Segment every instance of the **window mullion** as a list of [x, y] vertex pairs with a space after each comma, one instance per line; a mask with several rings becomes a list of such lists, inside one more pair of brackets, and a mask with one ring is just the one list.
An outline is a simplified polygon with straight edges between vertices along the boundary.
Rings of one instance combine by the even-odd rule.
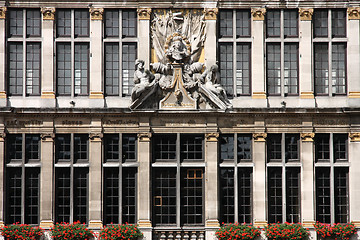
[[21, 181], [22, 186], [21, 189], [21, 223], [25, 224], [25, 188], [26, 184], [25, 173], [25, 160], [26, 156], [25, 151], [26, 150], [25, 143], [25, 135], [23, 132], [22, 137], [22, 163], [21, 170], [22, 168]]
[[23, 13], [23, 32], [22, 37], [23, 57], [23, 62], [22, 67], [23, 71], [22, 73], [23, 77], [22, 86], [23, 84], [22, 92], [22, 96], [25, 97], [26, 95], [26, 87], [27, 89], [26, 82], [26, 55], [27, 57], [26, 50], [26, 15], [26, 11], [24, 8]]
[[73, 188], [74, 182], [74, 169], [73, 165], [74, 159], [74, 133], [71, 133], [70, 138], [70, 218], [69, 218], [71, 223], [73, 222], [74, 204], [74, 186]]
[[[283, 222], [286, 222], [286, 183], [286, 169], [285, 164], [286, 166], [285, 157], [285, 150], [286, 152], [285, 143], [285, 133], [282, 133], [281, 138], [281, 154], [282, 162], [281, 160], [282, 166], [282, 203], [283, 201], [282, 208], [282, 218]], [[281, 29], [283, 29], [282, 27]]]
[[123, 215], [122, 206], [123, 191], [122, 186], [123, 177], [122, 170], [122, 155], [123, 157], [122, 150], [123, 142], [122, 139], [122, 135], [123, 134], [119, 133], [119, 160], [118, 158], [119, 166], [119, 199], [118, 197], [119, 205], [119, 224], [122, 224], [122, 213]]
[[122, 71], [123, 73], [122, 64], [122, 44], [122, 35], [123, 37], [122, 28], [122, 19], [123, 14], [121, 10], [119, 10], [119, 34], [118, 38], [119, 52], [119, 74], [118, 72], [119, 78], [119, 96], [123, 96], [123, 78]]
[[236, 39], [237, 37], [236, 34], [236, 10], [233, 10], [233, 27], [232, 25], [233, 31], [233, 60], [233, 65], [232, 63], [233, 69], [233, 97], [235, 97], [237, 96], [236, 75], [237, 70], [236, 61], [237, 41], [236, 43]]
[[180, 209], [181, 204], [181, 200], [180, 196], [181, 190], [181, 178], [180, 159], [180, 133], [177, 133], [176, 144], [176, 159], [177, 163], [176, 182], [176, 226], [179, 227], [181, 226], [181, 207]]
[[[329, 78], [328, 85], [329, 91], [329, 96], [331, 96], [333, 95], [332, 86], [332, 41], [331, 43], [332, 37], [332, 18], [331, 20], [332, 13], [330, 8], [328, 11], [328, 55], [329, 59], [328, 60], [328, 80]], [[333, 215], [332, 213], [331, 217]]]
[[329, 141], [330, 157], [329, 155], [330, 161], [330, 209], [331, 223], [334, 223], [335, 221], [335, 198], [334, 193], [335, 195], [334, 182], [334, 165], [333, 150], [334, 152], [333, 145], [333, 133], [330, 133]]
[[280, 12], [280, 38], [281, 42], [280, 51], [280, 82], [280, 93], [283, 98], [285, 94], [284, 87], [284, 65], [285, 67], [284, 60], [284, 12], [282, 9]]
[[236, 132], [234, 135], [234, 220], [235, 222], [239, 222], [239, 195], [238, 172], [238, 168], [237, 164], [238, 162], [237, 149], [238, 139], [238, 135]]
[[75, 96], [74, 91], [75, 93], [75, 62], [74, 64], [75, 58], [75, 48], [74, 44], [75, 28], [75, 15], [74, 10], [71, 10], [71, 41], [70, 45], [71, 57], [71, 97], [73, 97]]

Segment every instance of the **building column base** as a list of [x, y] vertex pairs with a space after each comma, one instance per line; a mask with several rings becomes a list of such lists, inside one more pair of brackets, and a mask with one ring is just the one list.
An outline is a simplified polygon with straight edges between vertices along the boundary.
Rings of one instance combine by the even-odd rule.
[[99, 229], [103, 227], [103, 224], [101, 220], [93, 220], [89, 222], [89, 228], [95, 229]]
[[311, 220], [304, 220], [302, 223], [303, 226], [306, 227], [313, 227], [315, 223], [315, 221]]
[[54, 226], [54, 225], [53, 221], [49, 220], [42, 220], [40, 223], [40, 227], [44, 229], [49, 229]]
[[216, 219], [208, 219], [207, 221], [206, 219], [205, 227], [208, 228], [208, 227], [211, 228], [219, 228], [220, 226], [219, 221]]
[[267, 224], [267, 221], [255, 221], [254, 224], [255, 227], [263, 227], [267, 226], [268, 222]]

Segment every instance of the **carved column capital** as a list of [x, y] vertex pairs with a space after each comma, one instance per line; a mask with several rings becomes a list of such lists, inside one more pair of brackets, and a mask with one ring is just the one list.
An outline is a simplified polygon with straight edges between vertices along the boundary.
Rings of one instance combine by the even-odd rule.
[[312, 142], [314, 137], [315, 137], [315, 133], [301, 133], [300, 136], [303, 142]]
[[352, 133], [349, 133], [349, 137], [351, 142], [360, 142], [360, 132], [356, 132]]
[[138, 135], [137, 135], [140, 142], [149, 142], [151, 140], [152, 134], [151, 132], [146, 132], [144, 133], [138, 133]]
[[360, 20], [360, 7], [349, 7], [347, 10], [348, 15], [348, 19], [351, 20]]
[[203, 12], [205, 16], [205, 20], [215, 20], [217, 19], [218, 9], [219, 8], [205, 8], [203, 11]]
[[139, 8], [137, 9], [138, 19], [141, 20], [150, 20], [151, 13], [152, 9], [150, 8]]
[[314, 9], [310, 8], [300, 8], [299, 11], [300, 20], [305, 21], [310, 21], [312, 20], [312, 16], [314, 11]]
[[103, 133], [90, 133], [89, 135], [89, 139], [92, 141], [100, 141], [100, 143], [103, 137]]
[[267, 133], [253, 133], [253, 137], [255, 142], [265, 142], [267, 137]]
[[42, 141], [53, 141], [55, 137], [55, 134], [53, 133], [41, 133], [40, 138], [41, 136]]
[[254, 21], [263, 21], [266, 13], [266, 9], [264, 8], [252, 8], [251, 10], [251, 14]]
[[90, 15], [91, 20], [102, 20], [103, 18], [104, 9], [102, 8], [91, 8], [89, 9]]
[[6, 133], [4, 132], [0, 132], [0, 142], [4, 142], [6, 137]]
[[6, 19], [7, 7], [0, 7], [0, 19]]
[[219, 133], [218, 132], [214, 132], [212, 133], [206, 133], [205, 135], [206, 141], [211, 142], [217, 142], [219, 137]]
[[55, 15], [56, 9], [53, 7], [42, 7], [41, 10], [41, 12], [43, 16], [43, 20], [55, 20]]

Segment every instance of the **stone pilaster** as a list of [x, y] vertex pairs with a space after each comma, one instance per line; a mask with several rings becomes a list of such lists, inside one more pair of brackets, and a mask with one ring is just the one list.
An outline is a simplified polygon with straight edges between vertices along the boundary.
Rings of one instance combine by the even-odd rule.
[[264, 20], [266, 9], [262, 8], [256, 8], [252, 9], [251, 8], [252, 20], [253, 44], [252, 47], [252, 64], [251, 62], [252, 70], [251, 68], [252, 76], [252, 92], [253, 90], [252, 97], [255, 99], [266, 99], [266, 90], [265, 75], [264, 68], [265, 70], [264, 51]]
[[[211, 34], [207, 34], [207, 36], [204, 43], [204, 48], [205, 64], [207, 68], [209, 68], [216, 63], [216, 59], [217, 53], [216, 48], [217, 50], [217, 43], [216, 34]], [[217, 23], [216, 18], [217, 20], [218, 9], [216, 8], [207, 8], [203, 10], [205, 11], [204, 12], [206, 24], [206, 32], [210, 33], [214, 32], [215, 33], [216, 31]]]
[[7, 8], [5, 7], [0, 7], [0, 106], [6, 106], [6, 96], [7, 98], [6, 89], [6, 61], [5, 45], [6, 27], [5, 22], [6, 18]]
[[102, 200], [101, 196], [102, 186], [101, 184], [102, 180], [102, 175], [101, 171], [102, 167], [102, 142], [103, 134], [99, 132], [94, 133], [90, 133], [89, 137], [90, 141], [89, 148], [89, 161], [90, 165], [89, 170], [89, 228], [102, 228]]
[[142, 40], [138, 42], [138, 46], [137, 51], [138, 59], [141, 59], [145, 61], [145, 67], [149, 69], [150, 59], [150, 45], [151, 47], [150, 40], [150, 24], [151, 8], [140, 8], [137, 10], [139, 22], [138, 23], [138, 38]]
[[53, 56], [54, 50], [54, 30], [55, 8], [45, 7], [41, 8], [42, 16], [42, 34], [43, 38], [42, 47], [42, 57], [41, 61], [42, 63], [41, 78], [42, 82], [41, 87], [41, 97], [43, 98], [54, 99], [55, 97], [54, 80], [55, 82], [53, 71], [54, 73], [54, 54]]
[[301, 197], [301, 203], [302, 223], [307, 227], [312, 227], [313, 223], [315, 223], [315, 217], [314, 194], [314, 167], [313, 163], [314, 159], [314, 150], [313, 139], [315, 135], [312, 131], [307, 133], [301, 133], [301, 144], [300, 148], [301, 154], [300, 152], [302, 166], [301, 183], [302, 192]]
[[91, 19], [90, 24], [90, 53], [91, 51], [90, 60], [90, 94], [89, 98], [94, 99], [103, 99], [104, 97], [102, 86], [103, 73], [103, 65], [102, 58], [103, 60], [102, 51], [103, 47], [102, 46], [102, 26], [103, 26], [102, 22], [104, 9], [100, 8], [90, 8], [89, 10]]
[[254, 140], [253, 145], [253, 157], [254, 167], [253, 180], [254, 178], [253, 185], [253, 213], [254, 225], [261, 227], [267, 225], [266, 214], [266, 205], [264, 199], [266, 199], [266, 158], [265, 154], [266, 150], [266, 141], [267, 133], [254, 133], [253, 136]]
[[350, 209], [350, 222], [354, 222], [358, 226], [360, 226], [360, 191], [359, 187], [360, 175], [360, 164], [359, 160], [360, 152], [360, 132], [354, 132], [349, 134], [349, 163], [351, 167], [349, 169], [349, 187], [350, 197], [349, 201]]
[[40, 201], [41, 205], [40, 210], [40, 227], [47, 229], [52, 227], [54, 218], [53, 213], [53, 166], [54, 158], [53, 160], [54, 152], [54, 139], [55, 135], [51, 132], [47, 133], [41, 133], [41, 160], [42, 168], [41, 166], [40, 187]]
[[[5, 180], [4, 177], [4, 173], [5, 161], [4, 163], [5, 157], [5, 135], [4, 130], [3, 128], [0, 134], [0, 192], [3, 193], [4, 193], [4, 184]], [[0, 227], [4, 226], [5, 220], [5, 216], [4, 212], [5, 208], [4, 203], [4, 199], [3, 194], [1, 198], [0, 196]]]
[[311, 22], [313, 13], [313, 9], [299, 9], [299, 15], [300, 19], [299, 24], [299, 31], [301, 35], [299, 39], [299, 80], [300, 98], [305, 99], [313, 99], [314, 97], [313, 87], [312, 80], [312, 51], [311, 53], [312, 45], [312, 24]]

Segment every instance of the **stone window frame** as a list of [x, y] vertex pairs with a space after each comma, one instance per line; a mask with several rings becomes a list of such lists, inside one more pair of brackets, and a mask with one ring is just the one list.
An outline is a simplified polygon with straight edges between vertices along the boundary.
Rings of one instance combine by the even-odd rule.
[[[70, 11], [71, 16], [70, 35], [58, 35], [58, 30], [56, 25], [55, 30], [56, 32], [55, 37], [55, 44], [54, 48], [56, 57], [54, 62], [55, 66], [55, 83], [56, 95], [59, 97], [67, 97], [88, 96], [90, 87], [90, 14], [88, 9], [61, 9], [57, 9], [56, 22], [58, 21], [59, 12], [64, 11]], [[65, 45], [70, 45], [71, 56], [70, 57], [71, 83], [70, 94], [64, 90], [64, 92], [59, 92], [59, 88], [58, 86], [59, 82], [58, 75], [58, 47], [60, 44]], [[76, 84], [76, 70], [80, 70], [80, 74], [83, 69], [75, 69], [76, 55], [75, 57], [76, 46], [87, 46], [87, 56], [86, 63], [87, 61], [86, 78], [86, 82], [85, 86], [80, 78], [80, 84]], [[76, 29], [75, 20], [75, 11], [87, 12], [88, 16], [87, 20], [88, 22], [88, 35], [75, 35], [75, 27]], [[86, 88], [86, 91], [82, 91], [81, 88]], [[65, 69], [63, 70], [67, 71], [70, 69]], [[77, 90], [77, 85], [80, 91]]]
[[[301, 166], [302, 164], [300, 158], [301, 146], [300, 141], [300, 134], [294, 133], [268, 133], [266, 140], [266, 169], [267, 179], [266, 188], [268, 201], [267, 208], [267, 218], [269, 223], [284, 222], [301, 222]], [[297, 150], [298, 159], [287, 159], [286, 148], [288, 146], [287, 141], [287, 136], [292, 136], [296, 137], [298, 149]], [[272, 137], [280, 138], [281, 152], [281, 159], [269, 159], [270, 141]], [[274, 189], [280, 189], [281, 193], [273, 196], [279, 198], [275, 201], [281, 201], [276, 205], [281, 207], [281, 220], [276, 217], [277, 213], [274, 213], [275, 207], [270, 204], [270, 195]], [[278, 171], [277, 174], [280, 174], [280, 187], [278, 182], [273, 182], [277, 179], [272, 179], [272, 173]], [[297, 175], [297, 182], [294, 186], [290, 179], [293, 178], [293, 174]], [[290, 193], [293, 188], [297, 189], [297, 196]], [[297, 208], [299, 212], [292, 212], [291, 207]], [[270, 220], [274, 217], [274, 222]]]
[[[54, 214], [55, 222], [72, 222], [79, 220], [84, 223], [88, 223], [89, 219], [89, 165], [89, 134], [62, 133], [60, 134], [55, 134], [55, 152], [54, 171], [55, 175], [54, 177], [55, 181], [54, 188]], [[70, 145], [69, 143], [70, 158], [65, 160], [63, 159], [58, 160], [59, 148], [59, 136], [65, 136], [70, 137]], [[86, 147], [87, 159], [77, 159], [76, 156], [77, 155], [75, 137], [80, 135], [85, 138], [86, 136]], [[60, 199], [60, 197], [69, 199], [70, 204], [66, 206], [70, 212], [61, 219], [59, 215], [60, 209], [58, 208]], [[63, 187], [61, 184], [60, 177], [65, 175], [64, 181], [69, 181], [68, 186], [69, 195], [58, 196], [58, 192], [62, 188], [66, 188], [66, 183]], [[80, 203], [85, 197], [85, 206]], [[75, 217], [80, 215], [84, 215], [82, 219]], [[82, 193], [85, 188], [86, 194]], [[80, 205], [82, 205], [82, 210], [80, 210]], [[79, 185], [78, 182], [82, 182]], [[75, 202], [79, 200], [79, 203]]]
[[[38, 225], [40, 222], [40, 178], [41, 164], [40, 160], [41, 146], [41, 139], [39, 134], [28, 134], [23, 133], [19, 134], [8, 134], [6, 137], [6, 152], [10, 152], [9, 146], [14, 144], [11, 143], [13, 137], [21, 136], [21, 145], [17, 145], [21, 148], [21, 159], [9, 159], [10, 154], [6, 154], [7, 157], [5, 167], [7, 187], [6, 186], [8, 193], [6, 197], [8, 201], [6, 201], [5, 222], [8, 224], [18, 222], [22, 224], [33, 224]], [[11, 180], [15, 180], [14, 184], [18, 185], [13, 187], [16, 189], [20, 188], [20, 196], [15, 196], [21, 199], [21, 204], [13, 207], [21, 211], [17, 213], [16, 212], [17, 218], [14, 222], [10, 221], [10, 211], [9, 200], [10, 196]], [[26, 139], [30, 136], [38, 137], [38, 142], [37, 151], [38, 159], [27, 159], [27, 154], [28, 142]], [[34, 174], [38, 176], [33, 181], [29, 178], [29, 174]], [[20, 177], [14, 178], [12, 172], [16, 172], [20, 174]], [[33, 188], [37, 189], [37, 194], [33, 195]], [[33, 201], [37, 202], [37, 204], [33, 205]], [[15, 182], [20, 180], [20, 184]]]
[[[129, 96], [131, 95], [131, 91], [134, 85], [133, 80], [133, 75], [135, 71], [135, 61], [137, 58], [138, 53], [137, 49], [139, 44], [138, 33], [138, 17], [136, 9], [105, 9], [103, 15], [104, 22], [103, 25], [104, 31], [103, 43], [104, 55], [103, 53], [104, 61], [104, 93], [106, 97], [112, 97], [114, 96], [119, 97]], [[117, 56], [118, 66], [118, 76], [111, 79], [111, 84], [107, 84], [107, 80], [106, 71], [107, 71], [106, 64], [107, 55], [106, 48], [107, 45], [117, 46], [118, 48]], [[118, 11], [118, 36], [114, 35], [106, 36], [106, 14], [110, 11]], [[123, 22], [124, 21], [123, 16], [125, 11], [132, 11], [135, 15], [135, 35], [124, 35]], [[129, 47], [134, 46], [134, 53], [135, 57], [126, 63], [132, 67], [127, 69], [123, 65], [123, 59], [125, 51], [124, 50], [124, 45]], [[128, 70], [127, 77], [127, 81], [125, 77], [124, 70]], [[112, 88], [111, 93], [110, 91], [106, 91], [107, 87]], [[117, 91], [113, 89], [114, 87], [114, 80], [115, 82], [115, 88], [117, 88]]]
[[[42, 39], [41, 22], [41, 14], [40, 9], [36, 8], [32, 9], [18, 8], [10, 8], [8, 14], [7, 29], [6, 33], [7, 37], [6, 39], [7, 51], [8, 54], [7, 59], [7, 66], [8, 70], [7, 77], [7, 86], [8, 92], [10, 96], [40, 96], [41, 92], [41, 83], [42, 79], [41, 72]], [[21, 72], [22, 81], [20, 85], [21, 87], [21, 93], [15, 89], [15, 92], [10, 92], [10, 70], [11, 66], [10, 53], [10, 45], [15, 44], [22, 45], [22, 63]], [[10, 35], [11, 27], [12, 27], [10, 23], [15, 22], [10, 19], [11, 11], [22, 11], [22, 33], [19, 35]], [[38, 30], [39, 34], [31, 35], [28, 34], [28, 27], [33, 28], [33, 26], [27, 24], [31, 21], [28, 18], [28, 12], [34, 12], [38, 10], [39, 15], [40, 19], [40, 25]], [[28, 58], [28, 45], [40, 45], [38, 53], [38, 68], [34, 68], [33, 64], [35, 63], [33, 57]], [[37, 71], [38, 75], [37, 77], [33, 78], [33, 70]], [[33, 93], [33, 88], [34, 86], [39, 89]], [[31, 69], [28, 68], [29, 63], [32, 63]], [[19, 86], [16, 82], [14, 86]], [[18, 68], [16, 67], [16, 72], [18, 72]], [[20, 76], [16, 76], [17, 79]]]
[[[103, 214], [104, 224], [110, 224], [111, 222], [115, 224], [125, 224], [126, 222], [130, 223], [135, 224], [137, 219], [137, 184], [138, 170], [137, 143], [138, 139], [136, 134], [126, 133], [111, 133], [107, 134], [104, 134], [103, 141], [103, 149], [104, 160], [102, 164], [103, 171], [104, 173], [102, 186], [103, 192]], [[108, 195], [106, 195], [107, 190], [108, 186], [106, 183], [106, 176], [109, 176], [112, 170], [116, 171], [115, 173], [117, 181], [112, 183], [117, 185], [118, 189], [114, 189], [119, 192], [117, 203], [114, 203], [113, 207], [118, 207], [118, 216], [113, 221], [107, 222], [106, 221], [107, 214], [106, 209], [106, 199]], [[134, 148], [135, 159], [124, 159], [124, 155], [125, 141], [124, 141], [126, 137], [135, 137], [135, 144]], [[124, 177], [129, 176], [125, 174], [130, 173], [134, 173], [135, 182], [134, 186], [127, 186], [133, 188], [135, 192], [135, 196], [129, 196], [125, 194], [124, 188], [124, 184], [128, 183]], [[118, 158], [111, 159], [107, 159], [107, 145], [109, 145], [112, 137], [118, 137], [117, 141], [111, 145], [117, 146], [118, 150], [117, 152]], [[136, 198], [132, 205], [130, 204], [126, 205], [124, 198]], [[129, 208], [134, 207], [134, 212], [132, 213], [126, 212], [128, 213], [123, 212], [125, 205]], [[128, 221], [129, 218], [133, 218], [135, 222]], [[127, 219], [125, 218], [130, 217]]]
[[[232, 65], [232, 70], [236, 69], [232, 72], [232, 76], [233, 82], [229, 86], [233, 89], [231, 94], [227, 90], [228, 97], [250, 96], [252, 91], [252, 85], [251, 62], [252, 55], [251, 52], [252, 44], [253, 38], [252, 40], [251, 17], [251, 13], [250, 9], [234, 9], [232, 10], [220, 9], [219, 13], [218, 22], [219, 22], [218, 27], [218, 37], [217, 41], [218, 49], [218, 54], [220, 74], [222, 76], [226, 73], [228, 69], [224, 70], [221, 70], [221, 54], [220, 50], [221, 46], [231, 46], [232, 50], [232, 59], [231, 57]], [[243, 69], [237, 69], [237, 63], [243, 63], [242, 61], [238, 61], [241, 57], [237, 58], [239, 54], [237, 50], [241, 47], [248, 47], [248, 52], [244, 55], [248, 54], [248, 74], [247, 78], [248, 84], [244, 83], [244, 79], [237, 81], [237, 75], [238, 71]], [[241, 36], [237, 35], [237, 28], [238, 30], [237, 21], [237, 12], [247, 12], [249, 17], [249, 35], [245, 35]], [[229, 36], [221, 36], [220, 33], [221, 19], [220, 15], [224, 12], [232, 12], [232, 34]], [[248, 87], [248, 91], [240, 90], [244, 88]], [[226, 88], [226, 84], [222, 81], [222, 85]], [[244, 73], [241, 70], [241, 75]]]
[[[315, 212], [316, 220], [326, 223], [339, 223], [337, 222], [345, 223], [349, 221], [350, 202], [349, 195], [349, 169], [350, 167], [348, 159], [348, 147], [349, 141], [347, 133], [325, 133], [328, 135], [329, 147], [329, 159], [325, 161], [323, 160], [319, 162], [316, 158], [316, 153], [317, 149], [316, 145], [319, 138], [326, 135], [322, 133], [316, 133], [314, 140], [314, 157], [315, 165], [314, 163], [315, 183]], [[346, 136], [346, 155], [347, 159], [335, 159], [335, 148], [334, 146], [336, 138], [336, 135]], [[330, 216], [330, 221], [324, 221], [324, 216], [319, 216], [319, 204], [324, 204], [324, 200], [318, 199], [321, 197], [327, 198], [328, 204], [322, 206], [329, 208], [327, 210], [327, 215]], [[339, 201], [338, 196], [347, 198], [345, 202], [346, 213], [339, 213], [338, 209], [340, 204]], [[322, 171], [327, 173], [326, 177], [328, 182], [324, 183], [325, 180], [321, 183], [319, 175]], [[318, 188], [323, 188], [327, 188], [328, 194], [320, 196], [318, 192]], [[346, 218], [342, 220], [338, 218], [340, 215]], [[340, 176], [341, 174], [345, 174], [345, 187], [344, 184], [344, 176]], [[343, 192], [339, 192], [342, 188]], [[320, 191], [325, 191], [324, 189]]]
[[[267, 96], [279, 96], [283, 97], [290, 96], [298, 96], [299, 94], [299, 65], [299, 44], [300, 40], [299, 31], [299, 23], [300, 19], [298, 15], [297, 9], [268, 9], [265, 19], [265, 26], [266, 30], [265, 36], [265, 40], [266, 68], [265, 66], [266, 74], [266, 80]], [[280, 71], [277, 73], [280, 73], [280, 85], [274, 84], [270, 85], [268, 62], [269, 58], [269, 46], [280, 46], [280, 50], [276, 53], [281, 55], [279, 57]], [[295, 85], [297, 90], [289, 93], [289, 88], [295, 84], [291, 84], [291, 72], [286, 74], [285, 66], [286, 68], [285, 54], [289, 51], [285, 51], [286, 46], [293, 46], [297, 49], [296, 53], [297, 59], [296, 67], [297, 73], [297, 80]], [[269, 36], [267, 32], [267, 25], [269, 12], [274, 12], [276, 11], [280, 11], [279, 28], [280, 26], [280, 35], [276, 36]], [[298, 31], [296, 35], [291, 35], [285, 36], [285, 20], [284, 16], [286, 11], [291, 12], [297, 12], [297, 31]], [[268, 90], [272, 87], [278, 87], [280, 91], [275, 91], [272, 93]], [[287, 86], [285, 83], [286, 81], [286, 75], [290, 76], [289, 77]], [[294, 70], [293, 68], [289, 70]]]
[[[347, 18], [344, 19], [345, 25], [345, 35], [334, 36], [333, 31], [332, 24], [334, 19], [332, 18], [333, 14], [332, 13], [333, 9], [315, 9], [313, 17], [313, 40], [312, 38], [313, 46], [313, 58], [312, 63], [314, 67], [313, 72], [314, 76], [313, 77], [314, 94], [317, 96], [346, 96], [348, 91], [347, 80], [347, 41], [348, 43], [346, 26], [347, 24]], [[327, 78], [327, 83], [326, 85], [326, 81], [322, 86], [326, 86], [328, 93], [324, 92], [320, 92], [317, 90], [316, 77], [316, 72], [315, 65], [316, 61], [315, 57], [316, 53], [316, 47], [322, 45], [327, 47], [327, 69], [322, 69], [327, 71], [327, 77], [325, 73], [325, 79]], [[344, 56], [344, 84], [337, 83], [333, 86], [333, 70], [336, 69], [333, 65], [334, 64], [333, 49], [334, 45], [344, 45], [343, 57]], [[327, 11], [327, 35], [316, 36], [315, 31], [315, 26], [317, 11]], [[343, 92], [338, 92], [332, 90], [337, 87], [342, 87], [344, 88]], [[345, 18], [347, 15], [345, 8], [341, 10], [344, 12]], [[331, 69], [332, 74], [329, 74], [329, 69]], [[337, 9], [335, 10], [339, 11], [342, 9]]]

